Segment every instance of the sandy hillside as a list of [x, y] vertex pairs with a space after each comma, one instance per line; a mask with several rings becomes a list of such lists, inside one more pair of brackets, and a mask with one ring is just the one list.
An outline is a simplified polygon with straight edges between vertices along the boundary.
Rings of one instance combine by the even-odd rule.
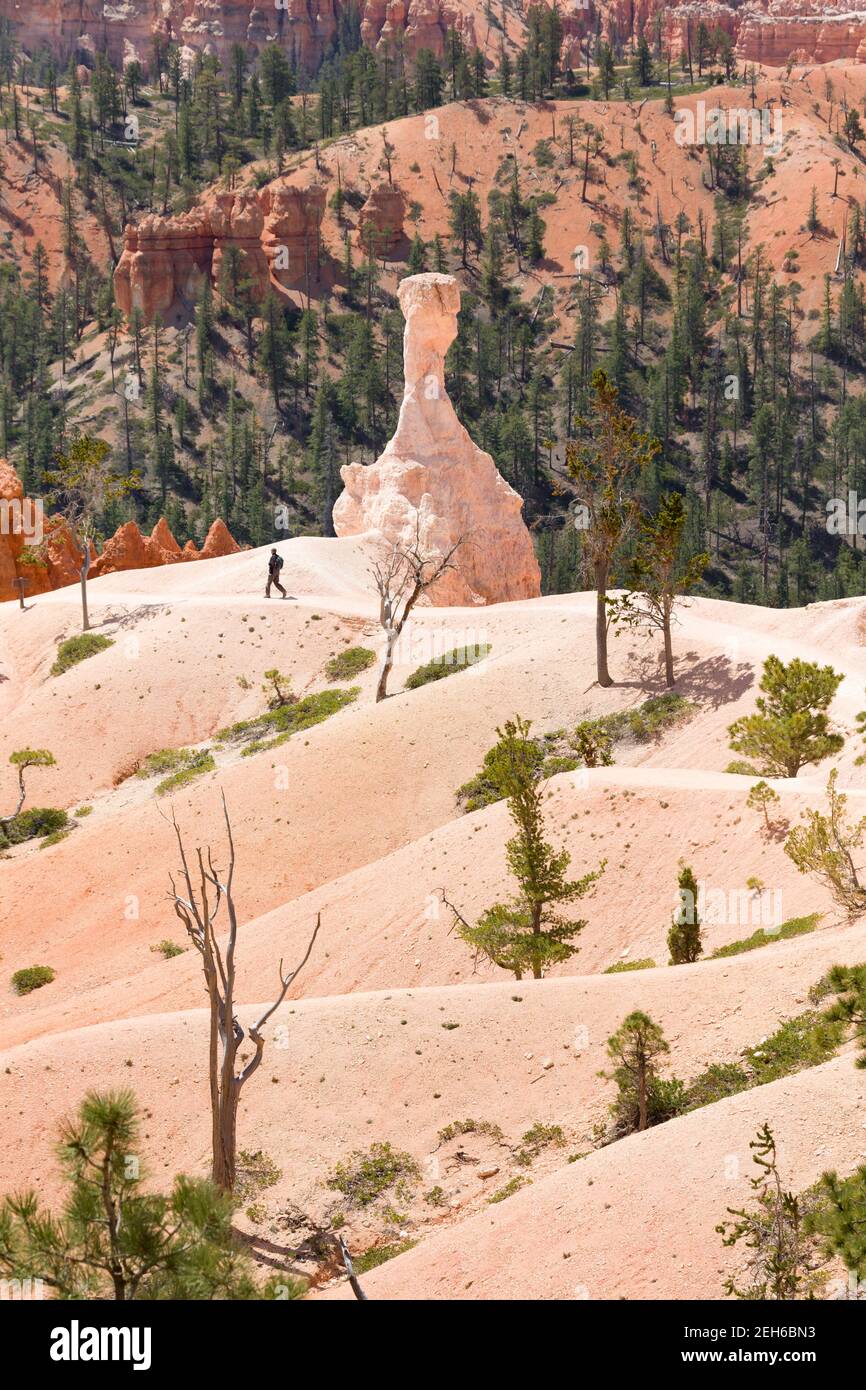
[[[752, 707], [767, 653], [831, 662], [845, 677], [832, 710], [838, 729], [852, 736], [866, 687], [865, 599], [781, 612], [697, 599], [682, 609], [676, 636], [679, 692], [690, 702], [682, 720], [655, 740], [618, 744], [614, 767], [560, 773], [547, 784], [548, 829], [579, 875], [607, 860], [603, 879], [581, 905], [580, 955], [543, 982], [519, 982], [475, 962], [455, 934], [442, 892], [469, 918], [510, 891], [503, 847], [511, 829], [503, 803], [463, 815], [454, 793], [478, 768], [499, 724], [519, 711], [541, 732], [569, 729], [584, 716], [635, 707], [662, 690], [655, 642], [620, 637], [612, 647], [613, 689], [594, 686], [592, 596], [577, 594], [475, 610], [419, 609], [392, 679], [392, 698], [375, 705], [371, 670], [358, 677], [355, 702], [276, 749], [244, 758], [213, 741], [217, 729], [263, 711], [262, 675], [276, 664], [299, 694], [327, 689], [326, 660], [351, 644], [380, 649], [365, 541], [296, 540], [282, 544], [289, 600], [263, 600], [264, 552], [105, 578], [90, 585], [94, 623], [115, 645], [58, 678], [49, 674], [57, 641], [77, 630], [74, 589], [0, 609], [0, 797], [14, 795], [8, 752], [28, 744], [53, 747], [58, 768], [32, 774], [30, 804], [94, 807], [69, 837], [48, 849], [25, 843], [0, 861], [0, 1076], [0, 1189], [28, 1180], [55, 1191], [51, 1149], [57, 1121], [87, 1086], [132, 1085], [148, 1112], [147, 1141], [153, 1177], [208, 1167], [202, 987], [192, 951], [165, 961], [150, 948], [181, 933], [165, 894], [177, 861], [169, 818], [173, 809], [190, 844], [209, 843], [224, 864], [221, 794], [230, 808], [236, 843], [243, 1017], [270, 998], [279, 959], [298, 959], [318, 913], [323, 927], [311, 961], [271, 1025], [265, 1065], [244, 1096], [240, 1143], [269, 1155], [281, 1175], [241, 1220], [265, 1247], [288, 1251], [299, 1220], [331, 1221], [340, 1201], [326, 1180], [352, 1152], [384, 1140], [412, 1156], [419, 1176], [387, 1227], [380, 1213], [347, 1212], [346, 1229], [356, 1249], [397, 1236], [421, 1243], [370, 1276], [371, 1297], [583, 1297], [718, 1296], [725, 1261], [712, 1228], [746, 1192], [748, 1141], [765, 1116], [776, 1127], [787, 1182], [802, 1189], [830, 1164], [849, 1170], [866, 1151], [862, 1084], [849, 1048], [828, 1064], [744, 1093], [617, 1144], [593, 1151], [613, 1088], [601, 1078], [607, 1036], [638, 1006], [660, 1021], [671, 1045], [668, 1072], [688, 1081], [711, 1062], [734, 1062], [786, 1019], [809, 1008], [809, 991], [833, 963], [866, 959], [864, 922], [844, 923], [823, 887], [798, 875], [782, 850], [782, 826], [821, 801], [828, 765], [777, 782], [780, 828], [769, 834], [744, 802], [754, 779], [728, 774], [727, 725]], [[761, 909], [748, 880], [760, 879], [780, 921], [818, 913], [817, 930], [751, 953], [669, 969], [665, 942], [680, 859], [737, 906], [706, 930], [707, 953], [753, 932]], [[131, 773], [149, 751], [184, 744], [215, 748], [217, 769], [166, 800]], [[402, 682], [422, 661], [469, 640], [492, 646], [475, 668], [413, 691]], [[860, 743], [850, 736], [837, 764], [854, 809], [866, 810], [866, 770], [855, 765]], [[18, 999], [7, 983], [14, 969], [39, 962], [57, 971], [50, 987]], [[536, 1122], [560, 1126], [563, 1138], [520, 1168], [519, 1137]], [[444, 1126], [471, 1116], [489, 1129], [441, 1140]], [[610, 964], [650, 957], [657, 969], [606, 976]], [[530, 1183], [490, 1208], [490, 1191], [514, 1178]], [[735, 1180], [725, 1176], [728, 1154], [744, 1155]], [[21, 1170], [22, 1136], [32, 1158]]]

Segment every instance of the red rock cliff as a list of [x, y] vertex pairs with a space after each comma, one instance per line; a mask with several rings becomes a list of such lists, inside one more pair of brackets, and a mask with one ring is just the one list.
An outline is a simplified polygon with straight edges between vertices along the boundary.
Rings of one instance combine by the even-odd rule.
[[[82, 558], [61, 517], [46, 518], [40, 535], [34, 521], [38, 514], [24, 496], [23, 486], [15, 470], [6, 460], [0, 459], [0, 602], [17, 599], [19, 595], [18, 579], [25, 579], [25, 597], [31, 597], [77, 582]], [[88, 573], [93, 578], [109, 573], [234, 554], [242, 549], [232, 537], [222, 519], [215, 520], [199, 553], [190, 541], [182, 551], [165, 520], [161, 518], [148, 538], [143, 536], [135, 522], [124, 523], [106, 544]]]

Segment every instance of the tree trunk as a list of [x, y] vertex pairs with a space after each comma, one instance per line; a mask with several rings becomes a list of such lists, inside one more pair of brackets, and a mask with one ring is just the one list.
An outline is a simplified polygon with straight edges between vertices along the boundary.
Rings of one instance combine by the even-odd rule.
[[386, 632], [386, 647], [377, 685], [376, 698], [377, 703], [386, 698], [388, 681], [393, 665], [394, 650], [399, 634], [399, 629], [389, 628]]
[[664, 655], [665, 665], [665, 673], [666, 683], [669, 688], [674, 686], [675, 680], [672, 644], [671, 623], [670, 611], [665, 611], [663, 619]]
[[596, 588], [597, 592], [596, 627], [597, 679], [600, 686], [609, 688], [613, 683], [608, 670], [607, 657], [607, 619], [606, 596], [606, 575], [597, 572]]
[[91, 545], [89, 538], [85, 541], [83, 563], [80, 573], [80, 580], [82, 611], [82, 631], [88, 631], [90, 627], [87, 588], [87, 578], [91, 562]]
[[640, 1065], [638, 1073], [639, 1129], [641, 1132], [647, 1129], [647, 1086], [646, 1069], [644, 1065]]

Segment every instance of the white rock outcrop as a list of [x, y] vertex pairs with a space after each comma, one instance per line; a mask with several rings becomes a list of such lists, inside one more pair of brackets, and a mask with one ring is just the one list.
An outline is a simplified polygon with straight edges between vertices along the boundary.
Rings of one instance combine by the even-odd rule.
[[389, 543], [412, 542], [417, 535], [425, 553], [443, 555], [462, 537], [454, 571], [447, 572], [428, 595], [436, 606], [482, 604], [536, 597], [540, 592], [540, 573], [529, 532], [521, 516], [522, 499], [499, 473], [491, 457], [476, 446], [455, 413], [444, 384], [445, 354], [456, 335], [460, 293], [455, 277], [431, 273], [404, 278], [397, 289], [404, 320], [404, 393], [396, 432], [374, 465], [349, 464], [340, 469], [346, 487], [334, 506], [333, 517], [337, 537], [377, 532]]

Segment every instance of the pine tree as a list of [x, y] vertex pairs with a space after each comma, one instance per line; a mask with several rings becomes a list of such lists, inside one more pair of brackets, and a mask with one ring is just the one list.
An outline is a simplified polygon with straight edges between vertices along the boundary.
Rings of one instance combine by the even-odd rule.
[[759, 689], [765, 693], [756, 700], [758, 713], [742, 717], [728, 728], [732, 750], [761, 763], [760, 771], [775, 776], [795, 777], [802, 766], [818, 762], [840, 751], [845, 741], [841, 735], [831, 733], [827, 711], [843, 678], [829, 666], [823, 667], [795, 658], [786, 666], [778, 657], [770, 655], [765, 662]]
[[563, 918], [556, 908], [583, 897], [604, 871], [605, 864], [576, 882], [565, 878], [571, 857], [565, 850], [557, 853], [545, 838], [540, 750], [530, 735], [531, 723], [519, 717], [497, 730], [498, 742], [485, 759], [485, 774], [501, 796], [508, 797], [509, 812], [518, 832], [506, 845], [507, 863], [518, 885], [518, 893], [507, 903], [498, 903], [487, 910], [473, 927], [455, 911], [455, 922], [462, 939], [502, 969], [510, 970], [519, 980], [527, 970], [538, 980], [548, 966], [570, 959], [578, 949], [571, 942], [587, 923]]
[[698, 886], [692, 868], [683, 864], [678, 876], [679, 905], [675, 911], [667, 937], [671, 965], [694, 963], [703, 953], [701, 926], [698, 909]]

